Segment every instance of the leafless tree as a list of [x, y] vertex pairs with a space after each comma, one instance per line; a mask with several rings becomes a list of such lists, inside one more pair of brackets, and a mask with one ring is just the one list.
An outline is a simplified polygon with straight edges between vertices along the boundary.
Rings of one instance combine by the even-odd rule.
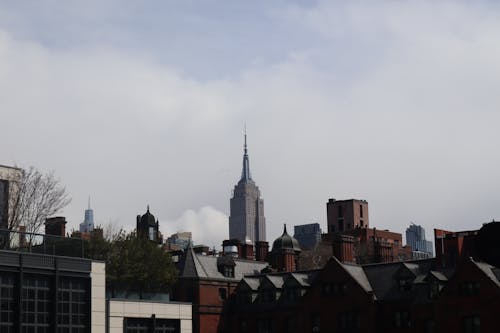
[[71, 202], [65, 188], [55, 176], [53, 172], [43, 173], [33, 167], [29, 167], [21, 172], [17, 178], [11, 181], [14, 190], [12, 194], [9, 198], [9, 207], [8, 230], [16, 230], [22, 225], [26, 227], [26, 232], [37, 233], [40, 229], [47, 218], [57, 213]]

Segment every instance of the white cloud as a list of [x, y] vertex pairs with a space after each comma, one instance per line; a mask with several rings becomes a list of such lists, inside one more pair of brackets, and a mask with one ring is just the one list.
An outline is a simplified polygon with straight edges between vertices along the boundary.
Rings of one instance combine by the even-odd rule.
[[164, 220], [160, 221], [160, 230], [163, 234], [165, 239], [175, 232], [181, 232], [188, 231], [192, 232], [192, 236], [194, 244], [201, 244], [220, 249], [223, 240], [228, 239], [228, 217], [223, 213], [209, 206], [205, 206], [196, 211], [191, 209], [183, 212], [181, 216], [174, 220]]
[[[135, 215], [143, 213], [148, 203], [156, 216], [182, 216], [170, 224], [159, 218], [164, 234], [193, 227], [195, 241], [218, 246], [226, 236], [230, 191], [238, 179], [241, 165], [242, 131], [244, 120], [248, 123], [251, 171], [264, 196], [269, 240], [280, 235], [283, 221], [291, 225], [316, 221], [326, 226], [325, 203], [328, 197], [357, 197], [369, 200], [372, 225], [402, 232], [411, 219], [431, 227], [469, 228], [500, 213], [490, 198], [500, 196], [498, 166], [496, 138], [500, 101], [496, 86], [500, 76], [500, 47], [496, 41], [500, 33], [498, 9], [460, 3], [408, 2], [334, 5], [323, 1], [317, 8], [295, 8], [293, 14], [286, 12], [287, 36], [295, 41], [296, 49], [274, 59], [239, 68], [230, 75], [201, 80], [175, 64], [155, 61], [155, 49], [137, 50], [130, 44], [125, 48], [97, 43], [58, 49], [36, 39], [22, 39], [9, 30], [0, 31], [0, 99], [2, 164], [33, 164], [45, 169], [54, 169], [75, 200], [65, 211], [75, 228], [82, 218], [87, 196], [91, 193], [97, 221], [116, 220], [130, 229], [135, 225]], [[170, 51], [204, 63], [204, 52], [190, 53], [174, 45]], [[238, 41], [229, 39], [224, 46], [238, 58]], [[265, 48], [267, 40], [250, 48]]]

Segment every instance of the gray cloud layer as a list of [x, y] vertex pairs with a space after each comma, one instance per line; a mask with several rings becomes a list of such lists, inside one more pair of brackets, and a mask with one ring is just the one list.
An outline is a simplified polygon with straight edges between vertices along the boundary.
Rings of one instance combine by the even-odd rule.
[[251, 170], [264, 198], [270, 241], [281, 232], [282, 223], [297, 224], [319, 221], [326, 229], [325, 202], [330, 197], [368, 199], [371, 222], [374, 226], [402, 232], [411, 221], [424, 225], [430, 233], [433, 227], [471, 229], [499, 215], [499, 157], [498, 146], [500, 55], [500, 7], [488, 3], [422, 2], [346, 4], [319, 2], [313, 6], [258, 3], [248, 12], [242, 2], [229, 9], [201, 11], [195, 6], [158, 3], [157, 14], [144, 7], [114, 11], [116, 4], [108, 1], [104, 7], [64, 7], [61, 13], [30, 8], [0, 8], [0, 113], [3, 125], [0, 134], [1, 164], [31, 164], [56, 171], [75, 200], [64, 212], [75, 228], [81, 219], [90, 192], [98, 222], [115, 221], [133, 229], [136, 214], [143, 213], [148, 202], [164, 233], [194, 228], [195, 240], [218, 246], [227, 233], [228, 199], [240, 173], [243, 123], [248, 123]]

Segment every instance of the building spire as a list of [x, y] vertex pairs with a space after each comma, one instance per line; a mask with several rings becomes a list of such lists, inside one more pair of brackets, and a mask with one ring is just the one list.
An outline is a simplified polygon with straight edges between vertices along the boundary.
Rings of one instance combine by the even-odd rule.
[[245, 122], [244, 133], [244, 149], [243, 164], [242, 173], [240, 181], [246, 181], [244, 182], [251, 180], [251, 178], [249, 166], [249, 162], [247, 146], [247, 144], [246, 123]]

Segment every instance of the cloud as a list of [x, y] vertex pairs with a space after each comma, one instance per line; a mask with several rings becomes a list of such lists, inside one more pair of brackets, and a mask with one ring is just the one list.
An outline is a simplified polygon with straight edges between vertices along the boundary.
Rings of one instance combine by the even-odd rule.
[[187, 231], [192, 232], [192, 237], [194, 245], [201, 244], [206, 245], [211, 248], [215, 246], [218, 250], [220, 248], [223, 240], [228, 239], [228, 216], [210, 206], [206, 206], [196, 210], [187, 210], [178, 218], [174, 220], [160, 220], [160, 230], [163, 234], [165, 239], [169, 237], [172, 233]]
[[[424, 2], [394, 2], [363, 4], [319, 2], [318, 6], [300, 7], [273, 11], [273, 29], [248, 40], [242, 52], [239, 47], [244, 41], [223, 34], [232, 28], [230, 21], [223, 29], [207, 29], [206, 34], [216, 34], [217, 47], [226, 51], [226, 58], [205, 57], [204, 48], [184, 49], [179, 43], [167, 44], [170, 52], [186, 62], [172, 62], [163, 57], [165, 49], [140, 49], [131, 38], [125, 46], [95, 41], [61, 48], [36, 38], [36, 33], [20, 35], [7, 27], [0, 32], [0, 114], [4, 126], [0, 134], [1, 164], [36, 165], [45, 170], [54, 169], [73, 197], [73, 204], [64, 211], [76, 229], [90, 192], [97, 222], [111, 220], [133, 229], [136, 215], [144, 213], [147, 203], [157, 217], [179, 216], [171, 229], [160, 219], [164, 234], [173, 233], [192, 220], [217, 225], [217, 233], [204, 240], [205, 224], [193, 222], [200, 235], [194, 235], [196, 241], [218, 246], [223, 239], [222, 215], [228, 214], [230, 193], [240, 174], [243, 122], [248, 124], [251, 170], [264, 198], [269, 241], [280, 235], [283, 222], [292, 225], [319, 221], [326, 230], [325, 203], [329, 197], [368, 199], [372, 225], [402, 232], [410, 220], [431, 227], [468, 228], [500, 213], [491, 199], [500, 196], [496, 137], [500, 100], [496, 84], [500, 75], [500, 47], [496, 40], [500, 30], [498, 6]], [[186, 68], [192, 61], [217, 73], [202, 78]], [[79, 34], [96, 34], [100, 23], [79, 27]], [[250, 49], [264, 60], [249, 63], [246, 51]], [[278, 42], [285, 46], [269, 56], [267, 46]], [[213, 221], [200, 207], [212, 207]], [[262, 21], [247, 17], [249, 27]], [[234, 58], [226, 68], [227, 54]], [[118, 38], [109, 31], [108, 39]], [[200, 45], [208, 44], [202, 35]], [[40, 33], [47, 33], [40, 24]]]

